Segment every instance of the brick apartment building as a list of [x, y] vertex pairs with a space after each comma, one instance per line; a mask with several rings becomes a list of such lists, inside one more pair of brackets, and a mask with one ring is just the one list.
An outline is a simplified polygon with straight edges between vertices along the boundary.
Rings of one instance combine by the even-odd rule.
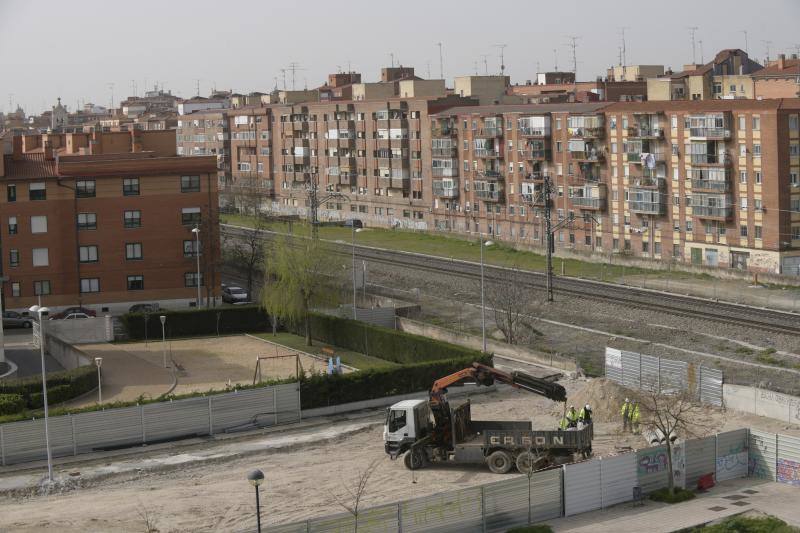
[[[42, 303], [54, 309], [81, 304], [101, 311], [121, 312], [136, 302], [159, 302], [172, 308], [187, 307], [195, 301], [198, 280], [202, 286], [203, 304], [219, 294], [218, 256], [217, 173], [215, 157], [184, 158], [176, 156], [174, 131], [134, 131], [127, 132], [47, 134], [17, 136], [3, 139], [4, 154], [0, 161], [1, 192], [0, 197], [0, 241], [2, 248], [3, 293], [6, 309], [25, 309], [41, 298]], [[197, 280], [193, 227], [200, 227], [201, 276]]]

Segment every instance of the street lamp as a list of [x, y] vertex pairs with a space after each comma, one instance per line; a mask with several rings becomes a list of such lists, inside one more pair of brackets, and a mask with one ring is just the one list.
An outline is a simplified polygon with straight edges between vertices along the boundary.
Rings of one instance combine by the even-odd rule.
[[199, 237], [200, 231], [199, 227], [192, 228], [192, 233], [194, 233], [195, 237], [196, 244], [195, 248], [196, 264], [196, 276], [197, 298], [197, 307], [200, 307], [201, 292], [200, 283], [200, 250]]
[[101, 357], [94, 357], [94, 361], [97, 368], [98, 378], [98, 403], [102, 403], [102, 394], [101, 371], [101, 366], [103, 358]]
[[484, 254], [483, 252], [484, 246], [490, 246], [494, 244], [491, 240], [484, 241], [481, 234], [480, 247], [480, 262], [481, 284], [481, 308], [482, 330], [482, 340], [483, 352], [486, 353], [487, 349], [486, 330], [485, 307], [484, 272]]
[[166, 315], [160, 315], [160, 320], [162, 327], [162, 338], [163, 360], [163, 364], [164, 368], [167, 368], [166, 346], [165, 341], [165, 329]]
[[53, 482], [53, 477], [52, 456], [49, 435], [49, 427], [48, 422], [49, 414], [47, 392], [45, 357], [45, 334], [43, 316], [49, 312], [49, 308], [34, 305], [29, 308], [30, 313], [38, 314], [39, 324], [41, 367], [43, 395], [44, 415], [44, 421], [46, 448], [48, 468], [48, 478], [51, 483]]
[[260, 470], [257, 469], [250, 472], [247, 477], [250, 483], [255, 487], [256, 503], [257, 527], [258, 533], [261, 533], [260, 506], [259, 493], [259, 486], [263, 483], [264, 479], [264, 473]]
[[362, 231], [356, 228], [354, 223], [352, 227], [352, 269], [353, 291], [353, 319], [356, 320], [357, 318], [356, 295], [357, 295], [356, 288], [356, 270], [355, 247], [355, 233]]

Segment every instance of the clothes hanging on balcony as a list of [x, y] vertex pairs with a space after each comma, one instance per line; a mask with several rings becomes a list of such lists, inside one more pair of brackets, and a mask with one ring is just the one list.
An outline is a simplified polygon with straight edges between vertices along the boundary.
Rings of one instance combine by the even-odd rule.
[[647, 156], [646, 161], [646, 165], [648, 169], [655, 169], [655, 162], [656, 164], [655, 158], [655, 154], [651, 153], [648, 153]]

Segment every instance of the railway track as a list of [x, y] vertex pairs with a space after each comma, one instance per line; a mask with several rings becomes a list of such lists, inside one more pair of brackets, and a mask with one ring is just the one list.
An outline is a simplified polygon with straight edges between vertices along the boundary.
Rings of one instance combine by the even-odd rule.
[[[673, 315], [707, 320], [758, 329], [781, 334], [800, 335], [800, 314], [767, 309], [653, 290], [617, 285], [611, 283], [567, 277], [554, 276], [554, 291], [579, 297], [625, 305], [631, 307], [668, 313]], [[411, 270], [444, 273], [466, 279], [475, 280], [480, 278], [480, 265], [474, 262], [444, 258], [420, 253], [389, 250], [356, 244], [356, 258], [370, 262], [405, 267]], [[546, 286], [546, 278], [543, 272], [523, 271], [522, 280], [531, 287], [542, 288]], [[509, 268], [484, 264], [484, 278], [488, 281], [502, 281]], [[336, 241], [338, 254], [352, 256], [351, 244]], [[233, 226], [223, 225], [223, 230], [234, 236], [243, 231]], [[269, 239], [277, 233], [264, 231], [265, 238]]]

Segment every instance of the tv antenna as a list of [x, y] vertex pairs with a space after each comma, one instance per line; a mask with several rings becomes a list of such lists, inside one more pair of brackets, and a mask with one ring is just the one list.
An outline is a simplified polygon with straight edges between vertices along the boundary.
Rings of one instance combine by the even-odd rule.
[[505, 67], [506, 66], [504, 62], [504, 49], [509, 45], [505, 44], [495, 44], [494, 47], [499, 48], [500, 52], [500, 75], [502, 76], [504, 75]]
[[749, 56], [749, 52], [748, 47], [749, 49], [748, 42], [748, 31], [746, 30], [740, 30], [740, 32], [744, 34], [745, 46], [745, 51]]
[[296, 72], [300, 70], [305, 70], [307, 69], [301, 67], [299, 63], [295, 62], [291, 62], [288, 66], [287, 68], [291, 71], [292, 75], [292, 90], [294, 91], [296, 88], [295, 82], [296, 80]]
[[108, 88], [110, 89], [111, 99], [111, 104], [110, 109], [114, 109], [114, 83], [112, 82], [107, 84]]
[[696, 65], [696, 47], [695, 34], [696, 32], [699, 28], [696, 26], [686, 28], [689, 30], [691, 36], [692, 50], [692, 63]]
[[620, 27], [620, 31], [622, 44], [621, 51], [621, 58], [623, 69], [627, 64], [627, 52], [625, 31], [630, 28], [624, 26]]
[[554, 59], [554, 71], [558, 72], [558, 64], [557, 49], [553, 49]]
[[771, 45], [773, 44], [773, 41], [769, 40], [762, 40], [761, 42], [765, 45], [766, 51], [766, 61], [769, 62]]
[[577, 58], [576, 54], [577, 44], [577, 40], [581, 38], [578, 36], [569, 36], [570, 43], [568, 45], [572, 51], [573, 69], [572, 69], [577, 81]]
[[280, 71], [282, 75], [283, 86], [283, 90], [286, 91], [287, 87], [286, 78], [286, 69], [280, 69]]
[[437, 45], [439, 49], [439, 53], [440, 73], [440, 78], [444, 80], [443, 65], [443, 57], [442, 46], [442, 42], [438, 42]]
[[483, 57], [484, 70], [484, 74], [488, 76], [488, 60], [489, 54], [481, 54], [482, 59]]

